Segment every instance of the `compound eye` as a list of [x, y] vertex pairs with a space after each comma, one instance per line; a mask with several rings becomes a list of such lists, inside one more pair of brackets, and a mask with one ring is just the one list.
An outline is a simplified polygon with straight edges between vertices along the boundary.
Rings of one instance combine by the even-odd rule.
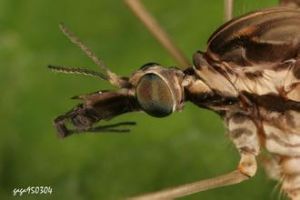
[[136, 89], [136, 93], [138, 102], [143, 110], [150, 115], [156, 117], [164, 117], [171, 114], [173, 112], [173, 108], [175, 105], [175, 103], [172, 92], [171, 92], [170, 88], [167, 84], [162, 78], [155, 74], [151, 73], [148, 73], [150, 74], [147, 74], [142, 77], [137, 85]]

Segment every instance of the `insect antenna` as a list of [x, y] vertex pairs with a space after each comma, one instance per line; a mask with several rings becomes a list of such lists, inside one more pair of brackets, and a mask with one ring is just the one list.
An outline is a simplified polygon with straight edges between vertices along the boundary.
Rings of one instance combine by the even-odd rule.
[[96, 77], [107, 81], [107, 76], [100, 72], [95, 72], [97, 71], [90, 70], [83, 68], [72, 67], [56, 66], [50, 65], [47, 67], [53, 71], [61, 73], [70, 74], [80, 74], [82, 75]]
[[105, 76], [104, 74], [102, 75], [107, 77], [103, 80], [107, 80], [109, 82], [113, 85], [120, 88], [125, 84], [123, 79], [122, 79], [117, 75], [111, 71], [109, 69], [104, 63], [104, 62], [97, 57], [94, 52], [85, 45], [76, 35], [72, 32], [62, 23], [60, 23], [59, 27], [61, 28], [60, 29], [64, 34], [71, 42], [77, 46], [103, 71], [105, 72]]

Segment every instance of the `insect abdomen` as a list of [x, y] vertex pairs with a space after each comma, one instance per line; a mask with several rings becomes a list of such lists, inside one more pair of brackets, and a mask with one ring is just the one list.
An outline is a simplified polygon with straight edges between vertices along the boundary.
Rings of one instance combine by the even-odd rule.
[[264, 143], [265, 148], [270, 152], [277, 164], [274, 166], [268, 168], [270, 174], [278, 174], [277, 180], [282, 181], [282, 188], [288, 195], [291, 199], [295, 200], [300, 199], [300, 119], [300, 111], [288, 110], [284, 112], [268, 111], [262, 108], [260, 110], [261, 117], [263, 118], [262, 126], [263, 124], [263, 131], [265, 140]]

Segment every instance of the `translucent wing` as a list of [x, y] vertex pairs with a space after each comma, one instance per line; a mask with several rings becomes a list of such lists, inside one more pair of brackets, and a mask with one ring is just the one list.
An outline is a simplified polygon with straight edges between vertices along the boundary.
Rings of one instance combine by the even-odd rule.
[[251, 13], [230, 21], [219, 28], [210, 38], [208, 42], [208, 47], [207, 51], [209, 56], [214, 60], [219, 61], [224, 61], [241, 66], [246, 66], [264, 63], [278, 62], [288, 60], [294, 58], [299, 55], [300, 41], [300, 12], [299, 10], [280, 7], [272, 9], [264, 10]]
[[[213, 66], [223, 66], [223, 72], [240, 93], [248, 94], [249, 98], [256, 98], [257, 104], [267, 103], [264, 105], [270, 109], [276, 109], [269, 106], [285, 107], [289, 105], [294, 108], [300, 106], [296, 102], [300, 102], [300, 10], [280, 7], [254, 12], [243, 16], [233, 20], [220, 27], [210, 38], [208, 42], [208, 48], [206, 54], [207, 58], [213, 63]], [[277, 103], [269, 103], [274, 101], [277, 96]]]

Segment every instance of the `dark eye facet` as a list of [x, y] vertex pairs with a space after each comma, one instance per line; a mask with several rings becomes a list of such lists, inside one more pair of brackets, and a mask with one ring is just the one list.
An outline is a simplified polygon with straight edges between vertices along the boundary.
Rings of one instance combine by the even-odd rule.
[[150, 115], [156, 117], [164, 117], [172, 113], [173, 112], [173, 108], [175, 104], [172, 92], [171, 92], [170, 88], [164, 80], [157, 75], [152, 73], [151, 73], [144, 75], [140, 80], [137, 86], [136, 91], [137, 98], [138, 102], [143, 110]]

